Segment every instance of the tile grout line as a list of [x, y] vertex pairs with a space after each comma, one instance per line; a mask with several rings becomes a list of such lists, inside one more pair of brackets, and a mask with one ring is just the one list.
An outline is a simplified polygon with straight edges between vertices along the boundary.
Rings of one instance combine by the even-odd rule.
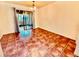
[[68, 43], [72, 40], [69, 40], [63, 49], [60, 55], [61, 56], [64, 51], [68, 46]]

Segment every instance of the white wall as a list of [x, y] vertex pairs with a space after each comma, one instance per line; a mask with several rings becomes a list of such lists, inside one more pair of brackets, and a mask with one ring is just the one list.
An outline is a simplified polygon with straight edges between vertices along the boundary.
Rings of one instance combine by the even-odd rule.
[[52, 3], [46, 6], [39, 9], [38, 12], [38, 27], [40, 27], [48, 30], [62, 35], [73, 39], [76, 40], [77, 35], [79, 32], [79, 2], [54, 2], [56, 3]]
[[39, 24], [38, 19], [38, 14], [39, 16], [38, 11], [40, 9], [36, 8], [34, 15], [35, 19], [35, 28], [39, 27], [38, 26], [38, 22]]
[[0, 28], [1, 32], [0, 30], [1, 34], [4, 34], [14, 32], [14, 28], [13, 30], [14, 26], [14, 22], [13, 19], [14, 21], [13, 15], [14, 17], [13, 12], [13, 10], [10, 10], [12, 9], [4, 5], [0, 5]]

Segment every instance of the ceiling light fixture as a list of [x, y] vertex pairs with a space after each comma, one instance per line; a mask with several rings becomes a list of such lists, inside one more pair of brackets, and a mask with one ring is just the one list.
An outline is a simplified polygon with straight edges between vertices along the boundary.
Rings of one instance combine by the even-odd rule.
[[32, 4], [33, 8], [32, 8], [34, 12], [36, 10], [35, 1], [31, 1], [33, 2], [33, 6]]

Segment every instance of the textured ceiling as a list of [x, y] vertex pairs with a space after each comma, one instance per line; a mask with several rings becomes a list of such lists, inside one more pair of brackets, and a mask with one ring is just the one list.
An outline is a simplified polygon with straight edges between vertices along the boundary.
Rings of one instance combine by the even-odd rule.
[[[33, 3], [32, 1], [8, 1], [8, 3], [11, 3], [20, 5], [32, 7]], [[49, 4], [55, 1], [35, 1], [35, 6], [39, 8]]]

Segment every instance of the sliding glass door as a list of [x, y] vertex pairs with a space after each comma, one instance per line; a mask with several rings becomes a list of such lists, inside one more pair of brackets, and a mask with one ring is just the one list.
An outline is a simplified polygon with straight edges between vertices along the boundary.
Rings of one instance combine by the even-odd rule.
[[18, 23], [18, 26], [21, 37], [26, 37], [30, 36], [33, 28], [33, 20], [32, 22], [33, 18], [33, 13], [30, 11], [28, 11], [16, 10], [16, 14]]

